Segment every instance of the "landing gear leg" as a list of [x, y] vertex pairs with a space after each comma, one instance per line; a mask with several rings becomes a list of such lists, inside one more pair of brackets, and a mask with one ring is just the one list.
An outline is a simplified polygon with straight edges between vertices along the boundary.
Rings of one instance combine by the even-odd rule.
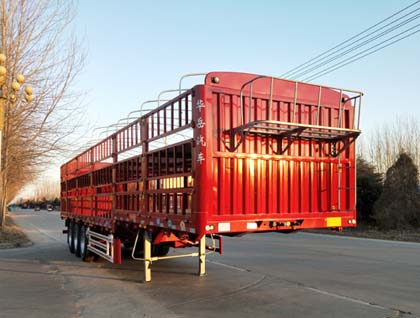
[[152, 238], [149, 232], [148, 231], [144, 231], [144, 256], [143, 254], [144, 262], [144, 281], [146, 282], [150, 282], [151, 280], [151, 267], [152, 263], [151, 258], [152, 242]]
[[206, 267], [205, 269], [206, 261], [206, 237], [204, 234], [203, 236], [200, 240], [199, 245], [199, 276], [205, 276], [206, 274]]

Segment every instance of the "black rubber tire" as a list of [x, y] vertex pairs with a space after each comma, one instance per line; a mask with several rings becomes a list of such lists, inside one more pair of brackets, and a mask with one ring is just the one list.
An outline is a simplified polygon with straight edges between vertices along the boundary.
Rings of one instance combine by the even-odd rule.
[[69, 249], [70, 252], [73, 253], [75, 252], [74, 245], [74, 238], [73, 240], [74, 233], [74, 229], [73, 225], [74, 225], [73, 221], [69, 221], [68, 223], [67, 230], [67, 242]]
[[80, 256], [83, 262], [91, 261], [93, 259], [91, 254], [88, 249], [88, 238], [86, 234], [88, 229], [88, 227], [87, 226], [83, 224], [81, 227], [80, 234], [80, 241], [79, 239], [80, 245]]
[[81, 224], [75, 222], [74, 225], [74, 241], [73, 239], [74, 245], [75, 254], [78, 258], [79, 257], [81, 256], [80, 245], [80, 238], [81, 228]]

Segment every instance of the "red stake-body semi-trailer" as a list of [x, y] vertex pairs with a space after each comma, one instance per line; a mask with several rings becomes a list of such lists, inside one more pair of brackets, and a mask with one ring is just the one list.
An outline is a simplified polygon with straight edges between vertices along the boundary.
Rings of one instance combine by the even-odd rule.
[[[144, 262], [146, 282], [151, 279], [150, 262], [170, 257], [199, 256], [199, 274], [205, 274], [205, 260], [206, 248], [221, 252], [221, 236], [274, 231], [289, 232], [303, 229], [355, 227], [356, 223], [356, 181], [355, 140], [360, 133], [359, 120], [362, 93], [353, 91], [252, 74], [225, 72], [206, 73], [204, 83], [187, 90], [180, 89], [178, 96], [156, 107], [66, 163], [61, 168], [61, 218], [65, 220], [69, 249], [84, 260], [93, 252], [115, 263], [121, 263], [121, 244], [144, 252], [142, 257], [132, 256]], [[198, 246], [198, 253], [165, 256], [170, 248]], [[206, 237], [213, 237], [219, 244], [206, 246]]]

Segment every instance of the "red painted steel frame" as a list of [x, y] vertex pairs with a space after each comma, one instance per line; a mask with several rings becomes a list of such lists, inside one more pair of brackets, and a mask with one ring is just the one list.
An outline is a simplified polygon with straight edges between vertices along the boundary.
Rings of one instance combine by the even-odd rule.
[[[118, 225], [124, 224], [189, 234], [199, 238], [205, 234], [233, 234], [266, 231], [284, 231], [313, 228], [355, 226], [355, 139], [359, 133], [355, 124], [354, 101], [342, 90], [249, 74], [221, 72], [207, 74], [204, 85], [198, 85], [135, 121], [78, 156], [61, 167], [62, 193], [62, 218], [73, 218], [114, 231]], [[123, 160], [122, 155], [134, 149], [137, 153]]]
[[[320, 131], [313, 128], [314, 136], [308, 135], [304, 138], [300, 135], [293, 136], [292, 140], [287, 140], [285, 133], [280, 140], [276, 134], [265, 134], [261, 131], [246, 135], [242, 144], [237, 150], [232, 152], [226, 151], [226, 143], [232, 143], [226, 132], [241, 125], [241, 114], [238, 90], [248, 81], [254, 79], [255, 75], [231, 73], [214, 73], [207, 76], [205, 86], [200, 87], [200, 111], [196, 106], [196, 117], [201, 117], [205, 123], [204, 129], [195, 129], [195, 138], [204, 137], [205, 146], [200, 149], [205, 159], [197, 170], [198, 182], [207, 186], [201, 188], [198, 210], [204, 217], [202, 223], [213, 229], [210, 233], [230, 233], [312, 228], [354, 226], [356, 216], [355, 203], [355, 147], [353, 142], [344, 150], [345, 138], [341, 135], [334, 141], [342, 144], [343, 152], [337, 156], [330, 156], [331, 148], [338, 146], [326, 141]], [[341, 100], [348, 95], [324, 87], [319, 97], [319, 86], [299, 83], [299, 93], [296, 93], [296, 82], [274, 80], [274, 85], [271, 110], [269, 113], [269, 98], [270, 78], [254, 81], [251, 118], [245, 118], [244, 124], [251, 121], [273, 119], [283, 122], [291, 122], [294, 115], [298, 124], [332, 127], [340, 127], [351, 130], [353, 121], [353, 105], [345, 102], [340, 113]], [[243, 115], [247, 116], [249, 112], [248, 96], [246, 97]], [[274, 151], [282, 146], [288, 149], [280, 154]], [[219, 83], [212, 83], [212, 78], [217, 78]], [[318, 104], [322, 105], [317, 117]], [[292, 113], [294, 102], [296, 114]], [[314, 123], [318, 117], [320, 122]]]

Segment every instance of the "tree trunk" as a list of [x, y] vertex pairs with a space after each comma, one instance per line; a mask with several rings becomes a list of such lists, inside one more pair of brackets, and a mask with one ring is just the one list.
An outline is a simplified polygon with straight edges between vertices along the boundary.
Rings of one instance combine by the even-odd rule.
[[6, 220], [7, 204], [6, 199], [7, 201], [7, 188], [5, 187], [6, 183], [6, 177], [4, 173], [2, 171], [1, 176], [2, 174], [1, 183], [1, 188], [0, 207], [0, 231], [4, 230], [4, 229], [6, 226]]

